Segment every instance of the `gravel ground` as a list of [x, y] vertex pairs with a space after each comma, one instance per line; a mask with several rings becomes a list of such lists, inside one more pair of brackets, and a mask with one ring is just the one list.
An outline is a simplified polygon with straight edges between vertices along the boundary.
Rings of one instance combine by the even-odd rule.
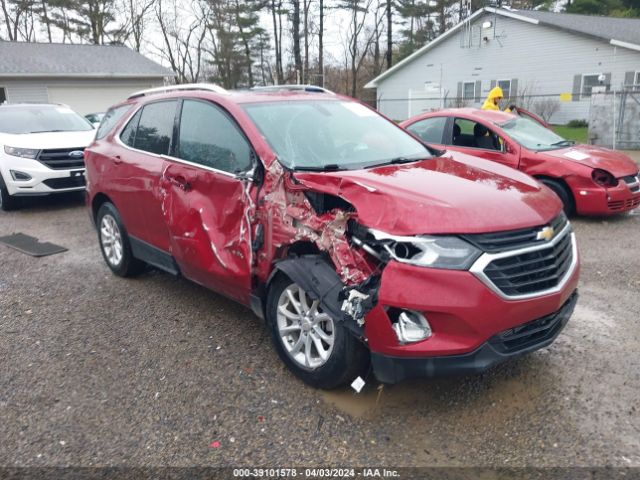
[[304, 466], [348, 465], [437, 466], [640, 466], [640, 351], [638, 323], [640, 308], [640, 213], [611, 219], [576, 219], [573, 223], [578, 236], [583, 265], [580, 302], [571, 321], [553, 346], [475, 377], [409, 382], [380, 390], [371, 382], [359, 396], [349, 390], [327, 393], [307, 387], [287, 372], [277, 357], [263, 324], [244, 308], [187, 281], [154, 271], [132, 280], [111, 276], [99, 253], [96, 237], [80, 198], [73, 196], [32, 202], [20, 211], [0, 214], [0, 235], [19, 231], [68, 247], [69, 252], [39, 259], [0, 247], [0, 466], [199, 465]]

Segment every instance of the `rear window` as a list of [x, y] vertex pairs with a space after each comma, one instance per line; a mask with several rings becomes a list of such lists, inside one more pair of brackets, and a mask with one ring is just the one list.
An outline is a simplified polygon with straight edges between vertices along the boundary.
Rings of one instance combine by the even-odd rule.
[[4, 106], [0, 107], [0, 132], [11, 134], [27, 134], [51, 132], [84, 131], [89, 131], [93, 130], [93, 125], [86, 119], [67, 107], [56, 105], [17, 105], [13, 106]]
[[131, 107], [131, 105], [124, 105], [109, 109], [102, 119], [99, 127], [97, 131], [96, 138], [101, 139], [105, 137], [113, 128], [123, 116]]

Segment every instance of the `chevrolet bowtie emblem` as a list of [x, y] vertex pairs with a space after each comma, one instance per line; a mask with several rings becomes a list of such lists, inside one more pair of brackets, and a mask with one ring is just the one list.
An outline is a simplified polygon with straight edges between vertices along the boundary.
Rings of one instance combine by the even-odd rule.
[[547, 226], [540, 230], [537, 234], [536, 240], [542, 240], [549, 241], [554, 237], [555, 233], [554, 228], [550, 226]]

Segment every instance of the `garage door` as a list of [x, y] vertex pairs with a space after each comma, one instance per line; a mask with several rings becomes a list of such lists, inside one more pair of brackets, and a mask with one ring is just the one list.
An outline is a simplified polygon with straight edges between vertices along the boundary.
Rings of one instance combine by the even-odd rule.
[[66, 104], [80, 114], [85, 115], [89, 113], [102, 112], [106, 111], [110, 106], [125, 99], [133, 92], [150, 87], [150, 85], [139, 85], [121, 86], [114, 87], [106, 86], [101, 87], [97, 86], [86, 87], [78, 86], [48, 86], [49, 102]]

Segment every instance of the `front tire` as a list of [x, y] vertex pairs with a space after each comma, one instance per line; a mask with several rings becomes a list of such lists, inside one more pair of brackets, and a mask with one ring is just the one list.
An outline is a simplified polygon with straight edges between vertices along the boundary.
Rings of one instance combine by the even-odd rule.
[[20, 204], [19, 199], [10, 195], [7, 188], [5, 182], [0, 174], [0, 209], [4, 211], [9, 211], [14, 210], [18, 208]]
[[117, 210], [113, 204], [106, 202], [98, 210], [96, 221], [100, 246], [103, 257], [108, 266], [114, 274], [123, 277], [133, 276], [141, 273], [145, 266], [143, 262], [133, 256], [129, 239], [119, 214]]
[[558, 181], [550, 179], [540, 179], [540, 182], [549, 188], [559, 197], [563, 204], [564, 211], [567, 216], [571, 216], [575, 214], [575, 202], [572, 194], [570, 190], [562, 183]]
[[303, 289], [283, 274], [274, 280], [268, 294], [266, 316], [274, 345], [281, 359], [293, 373], [306, 383], [316, 388], [331, 389], [339, 387], [351, 381], [365, 372], [369, 362], [369, 353], [362, 343], [355, 338], [340, 321], [336, 321], [323, 311], [317, 300], [313, 301]]

